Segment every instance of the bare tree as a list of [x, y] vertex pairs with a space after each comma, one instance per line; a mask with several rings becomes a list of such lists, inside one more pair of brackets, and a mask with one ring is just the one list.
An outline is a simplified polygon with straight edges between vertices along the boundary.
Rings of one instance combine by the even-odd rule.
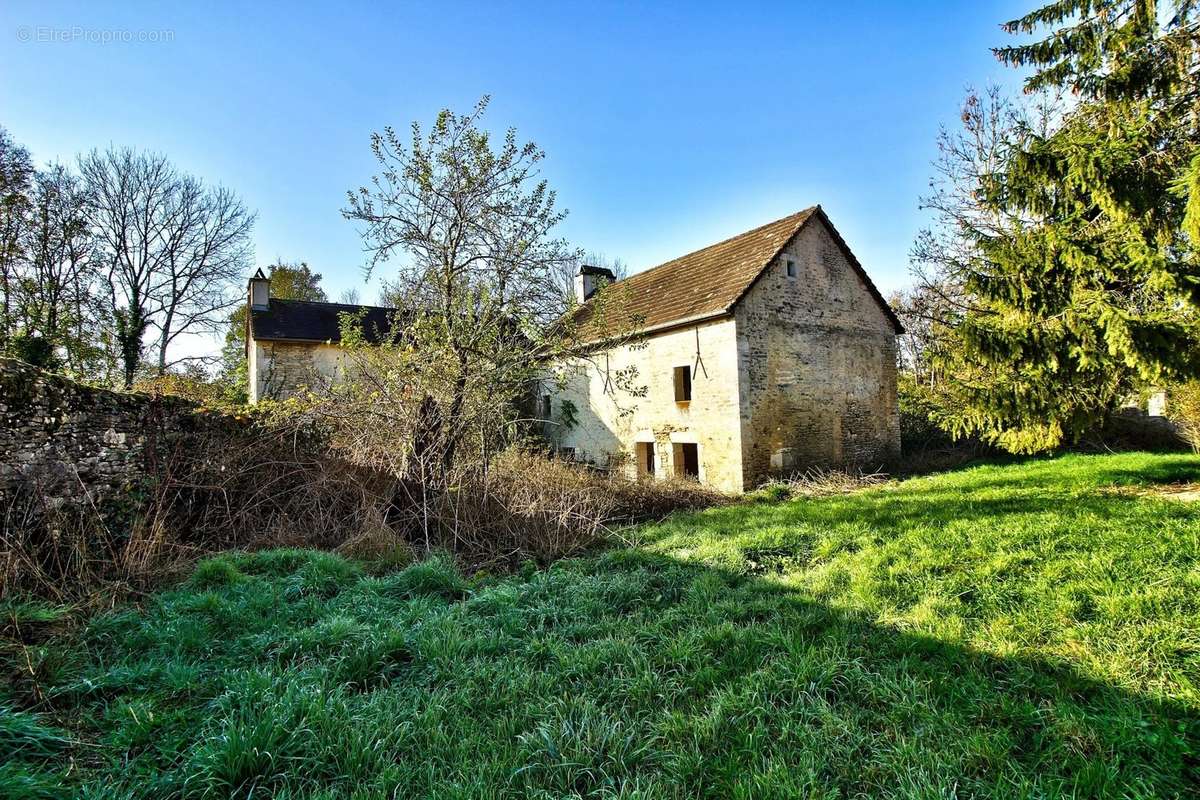
[[199, 180], [180, 173], [164, 156], [124, 148], [94, 151], [80, 158], [79, 165], [87, 193], [89, 218], [108, 282], [108, 309], [113, 321], [125, 387], [131, 386], [143, 358], [147, 331], [156, 331], [156, 369], [161, 373], [177, 362], [170, 359], [170, 346], [186, 333], [220, 327], [228, 310], [241, 299], [234, 292], [250, 262], [249, 236], [255, 219], [232, 193], [222, 188], [206, 188]]
[[93, 257], [94, 248], [87, 221], [85, 196], [79, 179], [61, 164], [54, 164], [36, 173], [30, 197], [31, 214], [25, 232], [24, 259], [21, 266], [15, 313], [22, 333], [39, 337], [54, 353], [53, 362], [77, 375], [100, 376], [105, 372], [106, 356], [100, 316], [103, 312], [96, 300], [99, 278]]
[[28, 222], [30, 210], [30, 194], [34, 172], [33, 162], [27, 150], [14, 142], [7, 130], [0, 128], [0, 295], [0, 347], [5, 347], [13, 333], [13, 303], [16, 296], [16, 279], [18, 264], [23, 260], [22, 249], [25, 228]]
[[195, 179], [183, 176], [179, 184], [179, 201], [183, 207], [180, 217], [178, 247], [170, 249], [161, 283], [162, 290], [154, 294], [151, 323], [158, 333], [158, 370], [160, 374], [176, 363], [168, 358], [169, 347], [180, 337], [197, 329], [212, 331], [223, 326], [228, 310], [244, 299], [230, 290], [238, 287], [252, 260], [251, 235], [254, 219], [233, 193], [224, 188], [206, 189]]
[[565, 262], [557, 268], [557, 278], [562, 296], [563, 312], [569, 311], [577, 301], [575, 294], [575, 278], [581, 266], [590, 266], [604, 268], [613, 273], [615, 281], [621, 281], [628, 277], [629, 273], [627, 265], [619, 258], [611, 258], [605, 254], [593, 250], [580, 253], [577, 258]]
[[962, 309], [966, 302], [960, 287], [952, 283], [931, 284], [927, 278], [910, 289], [895, 293], [887, 300], [903, 324], [904, 333], [897, 337], [899, 369], [912, 375], [917, 384], [932, 387], [941, 379], [940, 360], [945, 354], [953, 335], [953, 329], [961, 318]]
[[969, 276], [986, 275], [989, 267], [979, 248], [980, 236], [997, 237], [1010, 236], [1029, 222], [1014, 212], [1004, 210], [982, 196], [985, 190], [996, 185], [996, 180], [1014, 149], [1029, 131], [1045, 135], [1061, 118], [1062, 98], [1056, 95], [1037, 95], [1022, 103], [1009, 98], [999, 87], [991, 86], [981, 92], [969, 89], [960, 111], [961, 128], [940, 130], [937, 139], [938, 154], [933, 163], [934, 172], [929, 193], [921, 198], [921, 208], [934, 212], [934, 225], [919, 232], [911, 253], [912, 269], [919, 285], [950, 306], [965, 310], [972, 301], [960, 290]]

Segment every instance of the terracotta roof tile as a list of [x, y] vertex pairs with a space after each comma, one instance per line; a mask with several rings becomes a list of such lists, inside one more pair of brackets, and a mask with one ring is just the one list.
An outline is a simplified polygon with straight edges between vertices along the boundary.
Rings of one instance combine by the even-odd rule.
[[[826, 222], [853, 266], [899, 333], [899, 322], [841, 238], [836, 232], [819, 206], [814, 206], [634, 275], [619, 283], [621, 312], [637, 319], [642, 330], [652, 330], [674, 323], [728, 313], [771, 262], [809, 220], [817, 216]], [[590, 305], [585, 303], [577, 311], [576, 322], [586, 336]]]

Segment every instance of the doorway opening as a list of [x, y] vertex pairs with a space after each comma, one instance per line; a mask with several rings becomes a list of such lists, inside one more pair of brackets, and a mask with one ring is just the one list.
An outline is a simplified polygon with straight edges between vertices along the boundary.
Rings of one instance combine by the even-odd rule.
[[655, 474], [655, 444], [652, 442], [639, 442], [635, 444], [638, 463], [638, 476], [641, 478], [652, 478]]
[[673, 450], [675, 472], [676, 476], [695, 480], [699, 480], [700, 475], [698, 449], [698, 443], [674, 443]]

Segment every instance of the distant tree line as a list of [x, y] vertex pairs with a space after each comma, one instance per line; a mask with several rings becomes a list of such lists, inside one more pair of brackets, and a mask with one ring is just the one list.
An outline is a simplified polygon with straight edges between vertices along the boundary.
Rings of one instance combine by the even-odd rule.
[[177, 169], [165, 156], [121, 147], [81, 154], [72, 166], [56, 163], [37, 169], [29, 152], [0, 127], [0, 353], [96, 382], [131, 387], [140, 374], [158, 374], [212, 360], [212, 356], [180, 354], [180, 343], [187, 335], [214, 331], [227, 322], [229, 310], [243, 299], [240, 287], [252, 261], [251, 234], [255, 217], [230, 190], [204, 182]]

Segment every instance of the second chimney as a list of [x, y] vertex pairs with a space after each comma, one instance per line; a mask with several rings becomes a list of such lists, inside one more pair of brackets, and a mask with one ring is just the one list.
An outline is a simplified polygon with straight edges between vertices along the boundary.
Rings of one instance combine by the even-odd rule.
[[615, 282], [616, 278], [613, 272], [606, 268], [587, 265], [581, 265], [575, 278], [574, 283], [576, 300], [580, 303], [584, 303], [589, 299], [602, 287]]
[[251, 310], [266, 310], [269, 305], [269, 280], [259, 268], [254, 275], [249, 281], [249, 298]]

